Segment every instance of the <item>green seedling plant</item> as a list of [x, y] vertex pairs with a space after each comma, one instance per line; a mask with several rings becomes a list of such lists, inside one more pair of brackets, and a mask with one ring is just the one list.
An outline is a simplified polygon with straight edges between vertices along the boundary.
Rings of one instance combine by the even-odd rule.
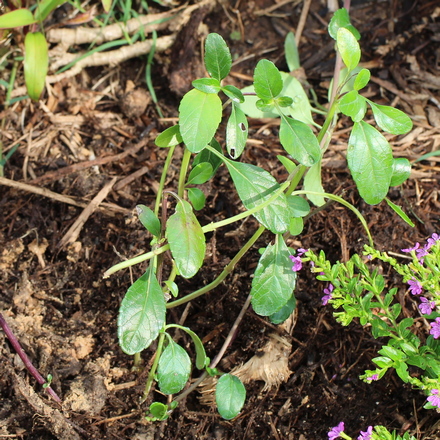
[[[238, 415], [245, 401], [245, 388], [236, 376], [216, 369], [229, 340], [212, 362], [207, 356], [200, 338], [188, 328], [167, 322], [167, 311], [212, 291], [223, 282], [243, 256], [267, 230], [274, 234], [262, 252], [255, 271], [249, 296], [237, 321], [237, 325], [249, 304], [258, 315], [268, 317], [273, 323], [282, 323], [293, 311], [296, 304], [294, 293], [297, 269], [306, 250], [295, 251], [286, 245], [287, 238], [302, 233], [304, 218], [311, 213], [310, 203], [320, 208], [327, 199], [340, 203], [355, 213], [364, 227], [371, 247], [374, 243], [365, 220], [356, 208], [337, 195], [325, 192], [321, 182], [321, 160], [331, 141], [333, 129], [341, 113], [351, 118], [353, 123], [347, 150], [347, 163], [362, 199], [369, 204], [377, 204], [384, 200], [405, 220], [410, 221], [400, 208], [385, 198], [390, 187], [400, 185], [410, 174], [410, 163], [405, 159], [394, 159], [391, 147], [382, 133], [364, 120], [369, 105], [378, 128], [394, 135], [407, 133], [412, 127], [411, 120], [400, 110], [373, 103], [359, 93], [369, 83], [369, 70], [359, 68], [360, 57], [359, 34], [350, 23], [347, 11], [342, 9], [336, 12], [329, 26], [329, 33], [335, 41], [337, 59], [345, 64], [344, 70], [336, 69], [327, 109], [317, 104], [312, 109], [307, 95], [299, 81], [287, 73], [280, 72], [271, 61], [263, 59], [255, 67], [253, 85], [243, 90], [224, 84], [232, 65], [231, 54], [223, 38], [217, 34], [209, 34], [206, 40], [204, 62], [209, 76], [192, 81], [193, 88], [180, 101], [178, 124], [163, 131], [156, 139], [156, 145], [168, 151], [154, 208], [138, 205], [139, 219], [152, 236], [151, 251], [115, 265], [106, 272], [105, 277], [132, 265], [148, 261], [147, 270], [128, 290], [121, 304], [118, 320], [118, 336], [121, 349], [139, 362], [141, 352], [157, 340], [157, 346], [143, 396], [145, 401], [155, 380], [162, 394], [176, 395], [186, 387], [191, 375], [192, 363], [186, 350], [174, 341], [170, 332], [176, 329], [187, 333], [193, 342], [195, 353], [195, 367], [203, 372], [194, 383], [167, 403], [155, 402], [149, 407], [148, 416], [151, 420], [165, 420], [181, 399], [208, 375], [217, 375], [216, 402], [221, 416], [229, 420]], [[211, 283], [185, 296], [180, 296], [178, 284], [179, 277], [186, 279], [194, 277], [203, 265], [206, 247], [205, 234], [244, 219], [252, 215], [260, 225], [231, 261]], [[279, 140], [286, 154], [277, 156], [287, 178], [281, 183], [265, 169], [238, 160], [245, 148], [248, 135], [248, 117], [262, 116], [280, 118]], [[245, 210], [235, 216], [201, 226], [196, 213], [205, 206], [206, 198], [200, 186], [213, 177], [221, 165], [225, 165]], [[176, 191], [165, 190], [167, 174], [177, 148], [183, 149]], [[292, 70], [300, 66], [297, 51], [293, 49], [294, 39], [290, 36], [286, 42], [289, 66]], [[230, 111], [226, 123], [226, 152], [215, 138], [227, 107]], [[312, 110], [321, 115], [324, 121], [321, 127], [313, 118]]]

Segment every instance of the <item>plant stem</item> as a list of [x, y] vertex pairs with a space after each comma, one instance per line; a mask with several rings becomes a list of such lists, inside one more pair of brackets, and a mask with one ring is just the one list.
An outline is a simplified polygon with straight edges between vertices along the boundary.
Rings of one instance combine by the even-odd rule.
[[266, 229], [264, 226], [260, 226], [250, 239], [248, 241], [239, 251], [216, 279], [209, 284], [200, 289], [199, 289], [192, 293], [175, 301], [169, 302], [166, 307], [169, 309], [186, 303], [210, 291], [219, 285], [233, 270], [235, 266], [244, 255], [253, 245], [258, 239]]
[[158, 341], [158, 345], [154, 355], [154, 361], [149, 373], [147, 381], [145, 387], [143, 396], [141, 399], [141, 403], [145, 402], [151, 389], [153, 383], [160, 357], [162, 353], [163, 346], [164, 340], [166, 333], [162, 331], [159, 336]]
[[[18, 340], [15, 336], [4, 318], [0, 312], [0, 326], [3, 330], [10, 341], [13, 347], [23, 362], [25, 366], [30, 373], [37, 381], [41, 386], [47, 383], [45, 379], [41, 375], [38, 371], [33, 365], [21, 346]], [[61, 400], [55, 392], [50, 386], [46, 386], [46, 390], [56, 402], [61, 404]]]
[[168, 170], [170, 166], [172, 159], [176, 146], [176, 145], [169, 147], [169, 149], [168, 154], [165, 162], [160, 181], [159, 187], [156, 198], [154, 212], [157, 217], [158, 215], [159, 209], [164, 188], [166, 180]]
[[191, 152], [185, 147], [180, 169], [180, 172], [178, 186], [178, 195], [182, 200], [184, 196], [184, 188], [186, 177], [187, 171], [189, 166], [189, 162], [191, 158]]

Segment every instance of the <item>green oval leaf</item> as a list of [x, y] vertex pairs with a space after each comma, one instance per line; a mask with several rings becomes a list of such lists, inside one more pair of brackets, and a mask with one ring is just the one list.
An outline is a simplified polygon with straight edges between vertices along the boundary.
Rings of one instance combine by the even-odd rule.
[[360, 46], [352, 32], [345, 28], [339, 28], [337, 32], [337, 38], [336, 38], [338, 50], [344, 63], [349, 71], [351, 71], [356, 68], [360, 61], [361, 53]]
[[156, 145], [161, 148], [167, 148], [176, 145], [183, 142], [180, 132], [179, 125], [175, 125], [168, 128], [158, 135], [155, 141]]
[[366, 103], [366, 99], [357, 92], [357, 90], [352, 90], [343, 96], [339, 103], [339, 108], [341, 112], [347, 116], [351, 117], [354, 122], [358, 122], [364, 118], [367, 108]]
[[396, 186], [400, 185], [409, 178], [411, 171], [411, 164], [408, 159], [404, 158], [394, 158], [393, 161], [392, 175], [391, 179], [390, 186]]
[[290, 72], [291, 72], [300, 68], [300, 62], [298, 48], [296, 42], [295, 36], [292, 32], [288, 32], [285, 39], [284, 43], [285, 55], [286, 61]]
[[279, 70], [271, 61], [263, 59], [258, 62], [254, 72], [254, 88], [257, 95], [260, 99], [269, 100], [277, 97], [281, 92], [283, 88], [283, 82]]
[[347, 160], [349, 168], [358, 188], [361, 197], [368, 203], [372, 205], [377, 204], [384, 199], [388, 191], [391, 180], [393, 161], [392, 151], [388, 142], [381, 133], [371, 126], [363, 121], [354, 124], [350, 137], [347, 152]]
[[376, 104], [370, 101], [368, 101], [371, 106], [375, 120], [378, 126], [383, 130], [387, 132], [395, 135], [404, 134], [411, 130], [413, 125], [411, 119], [403, 112], [395, 108], [389, 106], [381, 105]]
[[200, 189], [196, 188], [186, 188], [186, 189], [188, 193], [188, 198], [193, 206], [195, 210], [200, 210], [204, 208], [206, 202], [206, 198], [204, 194]]
[[59, 6], [66, 2], [66, 0], [41, 0], [43, 1], [39, 2], [34, 14], [35, 19], [39, 22], [43, 21], [47, 18], [49, 14]]
[[282, 115], [279, 135], [281, 143], [287, 153], [300, 163], [306, 166], [311, 166], [321, 159], [321, 150], [318, 141], [310, 127], [303, 122]]
[[168, 218], [166, 229], [166, 237], [169, 243], [171, 252], [179, 272], [184, 278], [190, 278], [196, 274], [200, 268], [203, 262], [206, 249], [205, 237], [202, 228], [199, 223], [193, 212], [190, 204], [184, 200], [180, 200], [176, 207], [176, 212]]
[[149, 410], [149, 412], [152, 417], [156, 420], [161, 420], [159, 421], [165, 420], [169, 417], [169, 413], [168, 415], [169, 410], [168, 406], [160, 402], [154, 402], [150, 405]]
[[34, 17], [31, 11], [27, 9], [21, 8], [10, 12], [0, 15], [0, 29], [12, 29], [18, 27], [27, 26], [35, 23], [38, 21]]
[[28, 33], [25, 38], [25, 46], [24, 67], [25, 81], [29, 97], [34, 101], [38, 101], [43, 90], [48, 69], [49, 58], [48, 57], [48, 47], [47, 42], [43, 34], [39, 32], [34, 33]]
[[152, 210], [146, 206], [141, 204], [136, 206], [137, 213], [140, 221], [145, 228], [154, 236], [159, 237], [161, 232], [161, 225], [159, 220]]
[[221, 90], [221, 86], [219, 80], [212, 78], [200, 78], [202, 79], [197, 79], [192, 82], [193, 87], [200, 91], [207, 93], [217, 93]]
[[[280, 186], [276, 180], [271, 174], [259, 167], [249, 164], [237, 162], [224, 158], [225, 163], [228, 168], [237, 190], [238, 195], [246, 208], [250, 209], [262, 204], [265, 200], [269, 199]], [[272, 203], [254, 214], [258, 221], [273, 233], [283, 233], [287, 230], [289, 222], [289, 211], [286, 197], [283, 193]]]
[[[294, 119], [298, 120], [310, 125], [314, 124], [311, 111], [311, 106], [307, 95], [298, 79], [285, 72], [280, 72], [283, 83], [283, 88], [281, 92], [282, 96], [287, 96], [293, 98], [293, 104], [287, 110], [288, 114]], [[280, 116], [276, 109], [269, 112], [263, 112], [256, 108], [256, 102], [260, 99], [256, 96], [246, 95], [244, 104], [240, 104], [240, 108], [250, 117], [255, 118], [275, 118]], [[255, 93], [255, 88], [251, 85], [242, 89], [242, 93]]]
[[149, 346], [157, 337], [164, 324], [166, 311], [164, 296], [160, 285], [157, 280], [153, 270], [149, 267], [143, 276], [140, 277], [128, 290], [121, 304], [118, 317], [118, 333], [119, 343], [123, 351], [130, 355], [140, 352]]
[[281, 96], [277, 98], [276, 101], [279, 106], [284, 108], [287, 107], [291, 106], [293, 103], [294, 102], [292, 98], [287, 96]]
[[186, 351], [179, 345], [171, 340], [163, 352], [159, 360], [157, 376], [160, 390], [165, 394], [174, 394], [179, 392], [183, 389], [189, 378], [191, 371], [191, 361]]
[[211, 33], [206, 37], [205, 48], [205, 55], [204, 60], [206, 69], [211, 77], [219, 81], [220, 81], [228, 75], [231, 68], [232, 62], [230, 51], [224, 39], [219, 34]]
[[248, 122], [246, 116], [240, 108], [233, 104], [232, 107], [231, 114], [228, 120], [226, 131], [226, 144], [227, 150], [232, 159], [237, 159], [241, 155], [245, 147], [247, 139], [248, 133]]
[[301, 234], [303, 232], [304, 226], [304, 221], [302, 217], [293, 217], [290, 219], [289, 226], [289, 232], [292, 236], [296, 236]]
[[300, 196], [296, 196], [288, 195], [287, 198], [288, 203], [290, 211], [290, 215], [293, 217], [304, 217], [310, 213], [310, 207], [308, 202], [304, 198]]
[[187, 184], [202, 184], [209, 180], [212, 175], [213, 170], [212, 165], [208, 162], [202, 162], [194, 166], [189, 175], [188, 179]]
[[217, 94], [206, 93], [193, 89], [185, 95], [181, 101], [179, 108], [179, 117], [180, 133], [185, 144], [191, 152], [196, 153], [204, 149], [214, 136], [222, 118], [222, 104], [220, 99]]
[[241, 90], [234, 86], [230, 85], [225, 85], [227, 86], [223, 86], [221, 90], [224, 92], [227, 97], [231, 99], [236, 103], [243, 103], [245, 99], [241, 91]]
[[[304, 189], [307, 191], [322, 193], [326, 192], [325, 191], [322, 185], [322, 175], [321, 173], [322, 161], [320, 160], [308, 169], [307, 173], [304, 178]], [[312, 194], [307, 194], [307, 198], [316, 206], [321, 206], [325, 204], [325, 200], [323, 196]]]
[[260, 258], [259, 262], [255, 271], [250, 294], [252, 296], [251, 303], [255, 313], [264, 316], [268, 316], [274, 314], [282, 308], [292, 296], [296, 282], [296, 272], [292, 271], [292, 264], [290, 258], [290, 252], [286, 245], [282, 236], [278, 234], [274, 245], [269, 244]]
[[294, 295], [292, 295], [292, 296], [282, 308], [277, 312], [269, 316], [270, 321], [274, 324], [277, 325], [281, 324], [287, 320], [296, 308], [296, 299]]
[[338, 30], [342, 27], [350, 30], [358, 41], [360, 39], [360, 35], [356, 28], [351, 24], [348, 12], [346, 8], [341, 8], [335, 12], [329, 24], [328, 29], [329, 34], [333, 39], [337, 40], [337, 34]]
[[216, 401], [219, 413], [225, 420], [230, 420], [237, 416], [241, 410], [244, 404], [246, 396], [246, 390], [239, 378], [231, 374], [224, 374], [219, 379], [216, 388]]
[[354, 81], [353, 88], [356, 90], [360, 90], [365, 87], [368, 83], [370, 79], [371, 75], [370, 71], [368, 69], [362, 68], [356, 76], [355, 80]]
[[296, 166], [296, 165], [293, 161], [286, 157], [285, 156], [277, 155], [278, 160], [281, 162], [286, 169], [286, 171], [290, 174], [295, 170]]

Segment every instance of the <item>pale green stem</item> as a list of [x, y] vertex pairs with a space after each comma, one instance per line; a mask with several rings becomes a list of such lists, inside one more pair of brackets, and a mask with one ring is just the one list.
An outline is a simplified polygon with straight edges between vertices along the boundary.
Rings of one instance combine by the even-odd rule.
[[142, 404], [147, 398], [152, 386], [156, 372], [160, 357], [162, 353], [163, 346], [164, 340], [166, 334], [165, 332], [161, 332], [158, 339], [158, 345], [156, 351], [154, 355], [154, 359], [153, 364], [150, 370], [145, 387], [143, 396], [141, 400]]
[[172, 159], [176, 146], [176, 145], [169, 147], [169, 149], [168, 154], [165, 162], [160, 181], [159, 187], [156, 198], [154, 212], [157, 217], [158, 215], [159, 209], [161, 202], [162, 195], [164, 188], [168, 171], [169, 168], [171, 163]]
[[189, 162], [191, 158], [191, 152], [185, 147], [180, 169], [180, 172], [178, 186], [178, 195], [182, 200], [184, 196], [184, 189], [187, 171], [189, 166]]

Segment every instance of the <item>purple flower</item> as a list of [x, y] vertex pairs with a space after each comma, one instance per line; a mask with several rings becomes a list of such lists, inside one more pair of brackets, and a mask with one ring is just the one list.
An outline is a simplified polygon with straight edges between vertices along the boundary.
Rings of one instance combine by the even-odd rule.
[[424, 247], [427, 251], [428, 250], [435, 244], [435, 242], [440, 240], [440, 235], [436, 233], [433, 233], [431, 237], [432, 238], [428, 238], [427, 243]]
[[378, 374], [373, 374], [372, 376], [368, 377], [367, 376], [367, 381], [371, 382], [373, 381], [377, 381], [379, 378]]
[[420, 282], [414, 279], [408, 281], [409, 287], [410, 285], [409, 290], [410, 291], [412, 295], [418, 295], [422, 293], [422, 286]]
[[324, 306], [328, 303], [331, 298], [332, 300], [332, 293], [334, 289], [334, 286], [330, 283], [328, 287], [323, 290], [324, 295], [325, 294], [322, 298], [322, 303]]
[[297, 251], [297, 255], [301, 257], [302, 256], [307, 252], [308, 252], [308, 249], [300, 248]]
[[329, 440], [333, 440], [339, 437], [340, 437], [340, 433], [344, 431], [344, 422], [340, 422], [338, 425], [338, 426], [332, 428], [328, 435]]
[[373, 432], [373, 426], [369, 426], [365, 432], [361, 431], [359, 436], [357, 440], [371, 440], [372, 430]]
[[301, 270], [302, 266], [302, 261], [300, 257], [298, 256], [291, 256], [293, 255], [289, 256], [289, 257], [294, 264], [292, 268], [292, 271], [297, 272]]
[[435, 301], [430, 301], [426, 298], [424, 297], [420, 297], [421, 304], [419, 306], [420, 311], [424, 314], [430, 314], [433, 309], [434, 309], [436, 304]]
[[430, 248], [426, 246], [423, 247], [423, 248], [416, 250], [416, 254], [418, 259], [421, 265], [424, 262], [423, 257], [429, 254], [428, 249]]
[[401, 249], [402, 252], [411, 253], [409, 252], [415, 251], [420, 247], [420, 243], [417, 242], [413, 248]]
[[440, 399], [439, 390], [437, 389], [432, 389], [431, 391], [432, 395], [427, 398], [427, 399], [431, 404], [432, 405], [437, 407], [440, 408]]
[[438, 317], [434, 320], [436, 321], [432, 323], [431, 326], [430, 334], [433, 335], [434, 339], [438, 339], [440, 336], [440, 317]]

